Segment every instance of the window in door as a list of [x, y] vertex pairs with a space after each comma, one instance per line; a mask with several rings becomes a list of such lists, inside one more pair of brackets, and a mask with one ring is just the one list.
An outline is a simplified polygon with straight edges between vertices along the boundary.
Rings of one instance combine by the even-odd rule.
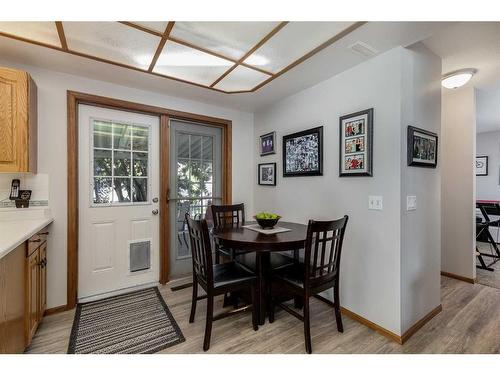
[[149, 204], [150, 186], [149, 182], [150, 168], [149, 156], [151, 136], [151, 130], [148, 125], [144, 125], [110, 121], [98, 119], [91, 119], [92, 128], [91, 137], [91, 167], [91, 206], [109, 206], [120, 205]]

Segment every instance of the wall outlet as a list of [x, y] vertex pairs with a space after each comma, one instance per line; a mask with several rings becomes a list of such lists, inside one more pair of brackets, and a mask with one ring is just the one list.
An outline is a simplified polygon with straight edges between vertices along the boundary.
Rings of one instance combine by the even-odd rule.
[[407, 211], [416, 210], [417, 208], [417, 197], [415, 196], [407, 196]]
[[382, 210], [383, 208], [383, 197], [381, 196], [369, 196], [368, 208], [371, 210]]

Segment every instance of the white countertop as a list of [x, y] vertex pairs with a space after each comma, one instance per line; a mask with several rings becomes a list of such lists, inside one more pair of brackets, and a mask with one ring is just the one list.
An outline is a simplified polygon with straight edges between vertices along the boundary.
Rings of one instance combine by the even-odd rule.
[[17, 210], [2, 210], [0, 213], [0, 259], [6, 255], [15, 248], [52, 222], [54, 221], [49, 209], [19, 209]]

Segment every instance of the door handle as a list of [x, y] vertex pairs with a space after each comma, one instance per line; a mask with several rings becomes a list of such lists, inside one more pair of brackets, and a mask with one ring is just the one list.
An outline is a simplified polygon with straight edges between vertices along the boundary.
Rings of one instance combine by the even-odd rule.
[[153, 211], [152, 209], [152, 214], [154, 215], [158, 215], [159, 212], [158, 209], [154, 209]]

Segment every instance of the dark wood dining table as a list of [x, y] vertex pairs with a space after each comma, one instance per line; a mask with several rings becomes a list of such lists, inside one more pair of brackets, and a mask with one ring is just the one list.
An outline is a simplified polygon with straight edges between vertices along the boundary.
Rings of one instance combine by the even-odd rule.
[[[270, 253], [276, 251], [295, 251], [304, 248], [307, 230], [307, 225], [288, 222], [278, 222], [277, 227], [290, 229], [290, 231], [273, 234], [265, 234], [243, 227], [218, 229], [213, 229], [213, 236], [220, 245], [226, 248], [230, 248], [234, 250], [235, 254], [242, 253], [255, 252], [256, 260], [256, 272], [258, 279], [258, 286], [254, 303], [258, 312], [259, 322], [260, 325], [264, 324], [266, 315], [266, 283], [270, 270]], [[255, 222], [246, 222], [245, 225], [255, 224]]]

